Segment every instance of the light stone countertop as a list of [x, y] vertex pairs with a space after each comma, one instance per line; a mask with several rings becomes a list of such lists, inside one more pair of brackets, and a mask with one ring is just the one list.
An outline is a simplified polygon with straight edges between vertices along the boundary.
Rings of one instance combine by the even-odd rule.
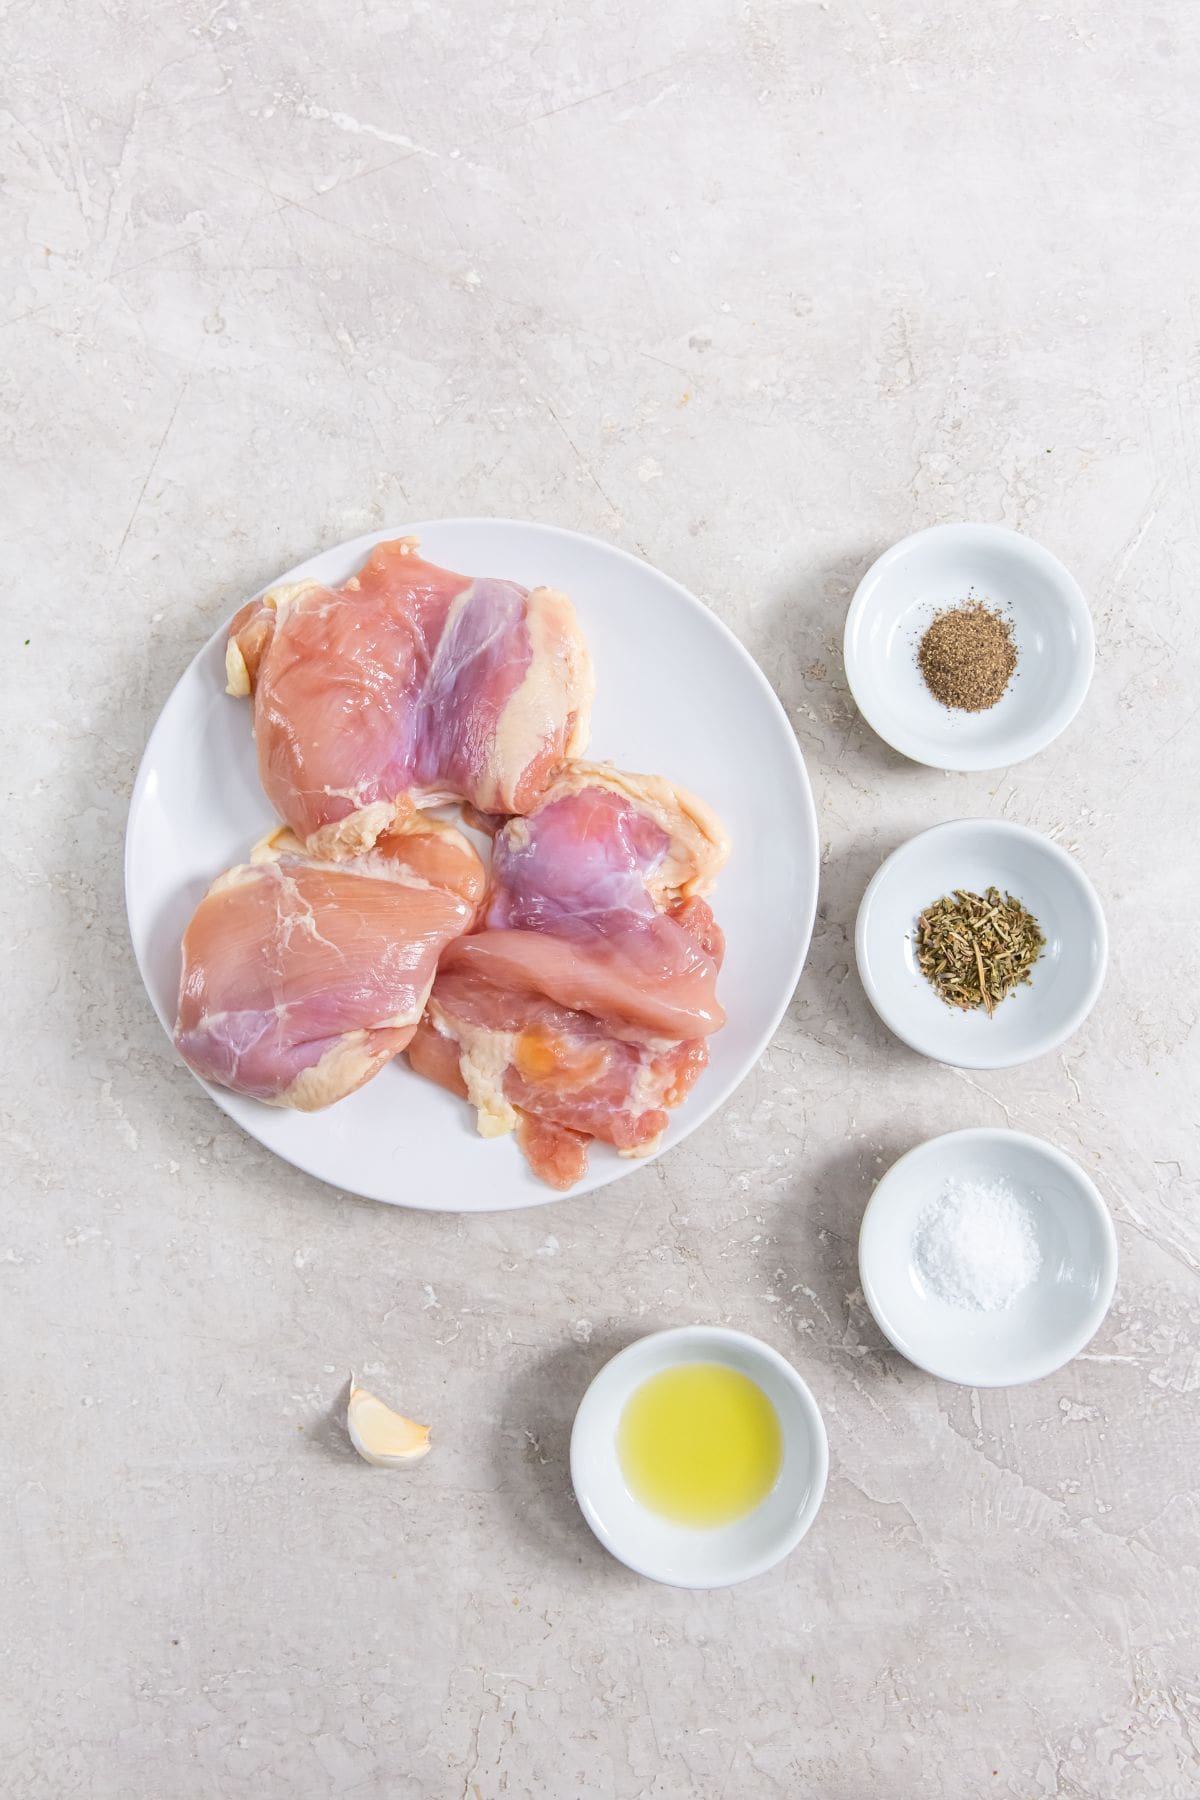
[[[699, 0], [608, 7], [257, 0], [81, 6], [54, 0], [6, 16], [3, 180], [5, 992], [0, 1424], [0, 1783], [7, 1800], [498, 1800], [791, 1800], [1194, 1799], [1200, 1792], [1200, 1208], [1197, 1124], [1200, 10], [1193, 4]], [[699, 593], [761, 659], [793, 719], [815, 786], [824, 850], [818, 931], [786, 1026], [733, 1101], [677, 1151], [600, 1194], [521, 1215], [424, 1217], [338, 1196], [247, 1142], [175, 1061], [139, 985], [123, 922], [120, 838], [146, 732], [187, 660], [239, 599], [316, 548], [389, 522], [479, 512], [554, 521], [631, 547]], [[832, 1477], [815, 1529], [785, 1565], [740, 1590], [690, 1595], [643, 1583], [604, 1555], [577, 1515], [564, 1461], [573, 1406], [602, 1360], [639, 1331], [687, 1320], [736, 1323], [778, 1345], [810, 1381], [829, 1425]], [[1015, 1123], [1077, 1155], [1113, 1208], [1123, 1261], [1115, 1309], [1088, 1351], [1057, 1377], [1008, 1393], [958, 1390], [902, 1364], [866, 1317], [855, 1271], [855, 1230], [877, 1175], [923, 1136], [974, 1123]], [[919, 827], [974, 812], [1030, 823], [1076, 851], [1105, 900], [1115, 953], [1101, 1004], [1062, 1054], [995, 1076], [937, 1068], [895, 1043], [868, 1008], [851, 964], [854, 908], [882, 855]], [[943, 775], [902, 762], [868, 731], [849, 702], [837, 647], [849, 594], [875, 553], [916, 526], [965, 517], [1026, 529], [1073, 568], [1094, 606], [1099, 663], [1084, 713], [1044, 755], [994, 776]], [[349, 1366], [435, 1428], [435, 1453], [411, 1476], [366, 1470], [334, 1422]]]

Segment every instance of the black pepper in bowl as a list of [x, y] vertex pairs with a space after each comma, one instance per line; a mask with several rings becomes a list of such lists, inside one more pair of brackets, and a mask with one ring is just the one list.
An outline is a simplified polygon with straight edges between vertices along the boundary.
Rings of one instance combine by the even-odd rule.
[[1017, 666], [1017, 653], [1010, 622], [980, 600], [972, 600], [937, 614], [924, 632], [916, 656], [930, 694], [947, 708], [972, 712], [983, 711], [995, 705], [1003, 695]]

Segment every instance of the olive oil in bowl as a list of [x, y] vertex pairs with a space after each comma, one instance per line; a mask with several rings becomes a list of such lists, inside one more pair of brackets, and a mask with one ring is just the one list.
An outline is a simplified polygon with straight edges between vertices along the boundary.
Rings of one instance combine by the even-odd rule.
[[678, 1524], [706, 1530], [726, 1525], [753, 1511], [769, 1494], [781, 1471], [783, 1442], [779, 1418], [770, 1400], [753, 1380], [728, 1364], [698, 1361], [678, 1364], [648, 1378], [629, 1397], [620, 1418], [617, 1435], [618, 1458], [629, 1490], [646, 1508]]

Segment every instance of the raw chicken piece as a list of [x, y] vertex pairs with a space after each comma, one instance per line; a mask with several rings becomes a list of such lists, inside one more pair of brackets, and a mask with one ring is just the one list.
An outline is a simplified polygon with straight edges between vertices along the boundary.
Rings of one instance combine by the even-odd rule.
[[534, 1172], [555, 1187], [569, 1187], [585, 1172], [588, 1140], [600, 1137], [628, 1155], [652, 1151], [667, 1124], [667, 1109], [679, 1104], [707, 1062], [706, 1038], [725, 1020], [714, 990], [724, 942], [701, 892], [709, 888], [728, 851], [721, 824], [705, 806], [661, 778], [632, 776], [597, 765], [575, 764], [562, 774], [529, 817], [511, 820], [494, 840], [493, 891], [482, 930], [453, 943], [444, 953], [425, 1016], [408, 1049], [413, 1068], [472, 1101], [483, 1136], [515, 1131]]
[[580, 934], [591, 916], [652, 917], [657, 910], [710, 892], [730, 850], [722, 823], [705, 803], [662, 777], [629, 774], [599, 763], [573, 761], [547, 788], [538, 804], [536, 821], [512, 821], [496, 840], [495, 893], [486, 922], [544, 930], [548, 924]]
[[311, 1112], [353, 1092], [409, 1043], [426, 1002], [441, 950], [474, 921], [486, 886], [483, 866], [469, 842], [448, 824], [418, 815], [357, 858], [333, 862], [312, 858], [291, 832], [281, 828], [256, 847], [250, 862], [229, 870], [212, 884], [185, 931], [176, 1045], [188, 1066], [205, 1079], [276, 1105]]
[[590, 659], [569, 599], [548, 588], [525, 589], [509, 581], [468, 578], [423, 561], [412, 538], [378, 544], [358, 574], [336, 590], [310, 581], [276, 590], [244, 607], [231, 622], [226, 658], [229, 693], [252, 696], [261, 782], [275, 807], [309, 848], [324, 855], [354, 854], [415, 807], [460, 798], [484, 813], [519, 814], [534, 805], [557, 769], [585, 746], [593, 687]]

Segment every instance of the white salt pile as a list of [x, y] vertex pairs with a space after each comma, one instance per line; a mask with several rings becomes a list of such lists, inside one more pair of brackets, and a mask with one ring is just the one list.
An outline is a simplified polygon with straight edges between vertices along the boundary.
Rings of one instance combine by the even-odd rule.
[[915, 1260], [920, 1274], [933, 1293], [950, 1305], [974, 1311], [995, 1311], [1007, 1307], [1036, 1278], [1042, 1259], [1030, 1206], [1005, 1180], [950, 1180], [919, 1217], [914, 1245]]

